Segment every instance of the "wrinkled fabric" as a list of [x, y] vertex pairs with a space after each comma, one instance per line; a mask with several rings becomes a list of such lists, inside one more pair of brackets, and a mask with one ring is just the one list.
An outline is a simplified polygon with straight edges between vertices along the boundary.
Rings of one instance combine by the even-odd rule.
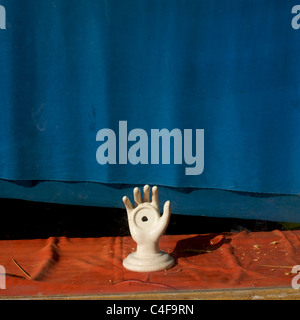
[[136, 245], [130, 237], [99, 238], [76, 238], [54, 237], [47, 239], [0, 241], [0, 264], [5, 267], [6, 275], [6, 290], [0, 290], [0, 296], [23, 296], [76, 295], [147, 292], [178, 292], [187, 290], [284, 287], [291, 287], [291, 282], [295, 274], [291, 273], [293, 266], [300, 265], [299, 254], [300, 247], [299, 236], [299, 231], [282, 231], [275, 230], [271, 232], [256, 232], [248, 233], [244, 231], [239, 233], [176, 235], [162, 237], [160, 244], [160, 248], [174, 257], [175, 263], [171, 269], [155, 272], [143, 273], [128, 271], [123, 267], [122, 262], [130, 253], [136, 251]]
[[[300, 152], [299, 69], [296, 63], [300, 46], [298, 32], [291, 27], [293, 1], [204, 1], [156, 1], [151, 0], [63, 1], [10, 0], [1, 2], [7, 11], [7, 28], [0, 33], [0, 95], [1, 119], [0, 178], [12, 180], [94, 181], [106, 183], [121, 183], [140, 184], [145, 182], [177, 187], [217, 188], [252, 192], [295, 193], [300, 192]], [[117, 133], [120, 120], [128, 120], [128, 129], [141, 128], [150, 133], [150, 129], [205, 129], [205, 168], [202, 175], [188, 176], [184, 174], [184, 165], [99, 165], [96, 160], [96, 151], [99, 145], [95, 136], [101, 128], [110, 128]]]

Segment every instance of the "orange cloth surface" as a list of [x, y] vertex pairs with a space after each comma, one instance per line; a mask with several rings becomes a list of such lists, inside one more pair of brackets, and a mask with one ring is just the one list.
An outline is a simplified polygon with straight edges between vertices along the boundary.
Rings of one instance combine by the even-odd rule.
[[[175, 258], [175, 265], [168, 270], [150, 273], [138, 273], [126, 270], [122, 265], [123, 259], [135, 249], [136, 245], [131, 237], [101, 238], [68, 238], [64, 237], [32, 240], [20, 240], [0, 241], [0, 264], [6, 268], [6, 290], [0, 290], [0, 296], [84, 295], [137, 292], [147, 292], [212, 289], [268, 287], [290, 286], [294, 274], [289, 274], [293, 266], [300, 264], [300, 231], [280, 231], [276, 230], [271, 232], [233, 233], [197, 235], [179, 235], [163, 236], [160, 242], [160, 248], [169, 253]], [[18, 263], [19, 267], [14, 263], [13, 259]], [[21, 269], [26, 270], [27, 276]]]

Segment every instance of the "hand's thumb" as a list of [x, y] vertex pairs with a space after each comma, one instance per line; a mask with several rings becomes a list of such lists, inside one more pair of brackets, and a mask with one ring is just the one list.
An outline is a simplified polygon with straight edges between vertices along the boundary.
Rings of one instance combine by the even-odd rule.
[[164, 205], [163, 212], [164, 214], [170, 212], [170, 201], [166, 201]]
[[170, 205], [170, 201], [166, 201], [164, 205], [163, 212], [163, 217], [162, 215], [161, 220], [162, 218], [164, 223], [168, 223], [169, 217], [170, 219], [171, 210]]

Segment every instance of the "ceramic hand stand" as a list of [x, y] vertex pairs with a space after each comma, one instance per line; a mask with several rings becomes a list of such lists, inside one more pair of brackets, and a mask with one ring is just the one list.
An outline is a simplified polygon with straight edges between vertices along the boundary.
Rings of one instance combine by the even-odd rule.
[[123, 201], [127, 211], [130, 232], [133, 239], [137, 244], [137, 250], [129, 255], [123, 262], [124, 267], [129, 270], [139, 272], [148, 272], [164, 270], [171, 267], [174, 262], [173, 258], [168, 254], [159, 250], [159, 242], [167, 227], [169, 222], [171, 213], [170, 208], [170, 200], [165, 203], [162, 216], [160, 215], [158, 197], [158, 187], [152, 187], [152, 200], [150, 203], [150, 188], [147, 184], [144, 188], [143, 200], [138, 187], [134, 188], [134, 196], [135, 206], [133, 206], [127, 196], [123, 197]]

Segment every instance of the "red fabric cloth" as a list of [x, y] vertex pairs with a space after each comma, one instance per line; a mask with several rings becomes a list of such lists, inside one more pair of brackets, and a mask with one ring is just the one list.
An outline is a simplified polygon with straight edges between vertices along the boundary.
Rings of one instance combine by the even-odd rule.
[[[0, 290], [0, 296], [67, 295], [85, 295], [134, 292], [148, 292], [190, 290], [236, 288], [273, 287], [286, 286], [291, 287], [291, 281], [294, 275], [289, 273], [294, 265], [300, 265], [300, 231], [280, 231], [276, 230], [272, 232], [233, 233], [192, 235], [179, 235], [163, 236], [160, 242], [160, 248], [169, 253], [175, 258], [175, 264], [170, 270], [150, 273], [139, 273], [126, 270], [122, 265], [123, 259], [135, 249], [136, 245], [131, 237], [91, 238], [68, 238], [62, 237], [49, 239], [0, 241], [0, 264], [6, 268], [6, 290]], [[16, 261], [20, 267], [15, 264], [12, 259]], [[19, 268], [21, 267], [28, 275]]]

